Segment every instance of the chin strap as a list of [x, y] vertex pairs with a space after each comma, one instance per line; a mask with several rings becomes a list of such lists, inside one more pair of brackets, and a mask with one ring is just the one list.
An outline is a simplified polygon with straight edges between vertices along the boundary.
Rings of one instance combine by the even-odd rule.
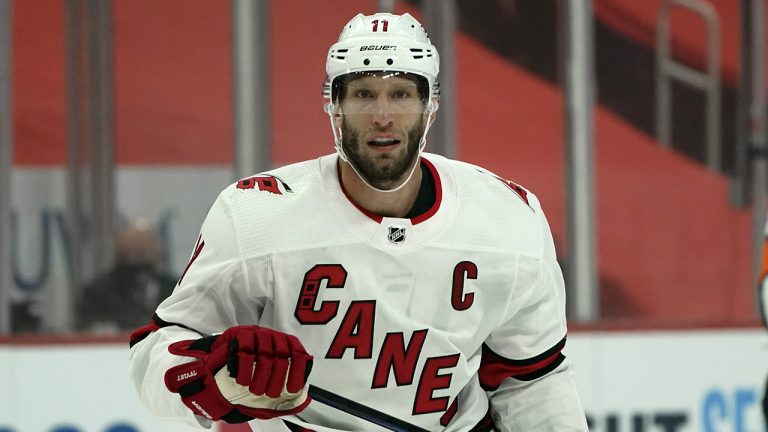
[[[408, 176], [396, 187], [389, 189], [380, 189], [370, 184], [360, 173], [355, 165], [350, 161], [342, 147], [342, 133], [341, 129], [335, 126], [333, 117], [334, 115], [333, 111], [335, 106], [332, 102], [326, 103], [324, 110], [328, 113], [334, 137], [334, 144], [336, 152], [343, 161], [348, 163], [358, 177], [370, 188], [378, 192], [388, 193], [395, 192], [403, 188], [411, 179], [419, 162], [422, 153], [426, 145], [426, 137], [432, 123], [429, 117], [436, 111], [438, 106], [436, 102], [430, 101], [427, 105], [426, 112], [428, 116], [419, 144], [419, 148], [417, 157], [412, 166]], [[343, 115], [339, 110], [339, 115]]]

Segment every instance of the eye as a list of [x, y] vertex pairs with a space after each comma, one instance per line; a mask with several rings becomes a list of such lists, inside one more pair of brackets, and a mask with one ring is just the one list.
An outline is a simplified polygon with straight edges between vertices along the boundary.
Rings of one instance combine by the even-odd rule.
[[405, 90], [396, 90], [393, 94], [393, 98], [398, 99], [405, 99], [410, 97], [411, 95], [409, 91]]
[[367, 99], [371, 97], [372, 97], [372, 95], [370, 91], [365, 89], [360, 89], [355, 92], [355, 97], [359, 99]]

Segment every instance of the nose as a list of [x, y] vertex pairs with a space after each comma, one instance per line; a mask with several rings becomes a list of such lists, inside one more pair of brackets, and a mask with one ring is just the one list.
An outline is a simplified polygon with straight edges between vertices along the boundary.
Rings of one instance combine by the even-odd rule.
[[386, 126], [392, 123], [393, 105], [389, 99], [386, 95], [379, 95], [375, 100], [372, 112], [373, 116], [373, 122], [380, 126]]

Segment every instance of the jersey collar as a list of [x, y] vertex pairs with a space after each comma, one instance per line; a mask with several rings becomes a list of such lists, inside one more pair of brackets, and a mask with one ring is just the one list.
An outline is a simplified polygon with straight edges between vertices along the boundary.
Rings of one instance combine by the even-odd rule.
[[[432, 175], [432, 181], [434, 182], [435, 196], [435, 200], [430, 209], [418, 216], [410, 219], [412, 225], [416, 225], [427, 220], [437, 213], [440, 207], [442, 199], [442, 183], [438, 172], [433, 163], [423, 157], [420, 157], [420, 162], [423, 163]], [[357, 203], [347, 192], [341, 180], [341, 174], [337, 160], [336, 168], [338, 184], [348, 201], [362, 213], [369, 218], [379, 224], [384, 220], [383, 216], [372, 213]]]

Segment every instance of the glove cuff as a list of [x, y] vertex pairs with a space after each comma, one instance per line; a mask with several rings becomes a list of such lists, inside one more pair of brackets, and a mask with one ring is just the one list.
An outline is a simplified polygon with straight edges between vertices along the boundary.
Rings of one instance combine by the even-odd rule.
[[213, 378], [202, 360], [198, 359], [189, 363], [173, 367], [165, 373], [165, 383], [169, 391], [179, 394], [183, 403], [196, 414], [204, 417], [212, 421], [223, 420], [229, 423], [239, 423], [248, 421], [254, 418], [240, 412], [222, 396]]

